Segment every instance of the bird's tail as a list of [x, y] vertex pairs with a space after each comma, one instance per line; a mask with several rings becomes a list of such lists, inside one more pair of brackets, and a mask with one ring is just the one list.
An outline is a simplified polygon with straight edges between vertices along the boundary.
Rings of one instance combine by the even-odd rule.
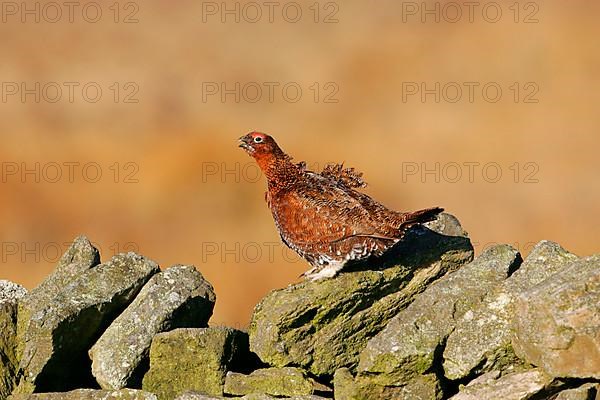
[[403, 221], [400, 227], [406, 228], [411, 226], [417, 224], [428, 222], [434, 220], [438, 214], [444, 211], [444, 209], [439, 207], [433, 207], [403, 214]]

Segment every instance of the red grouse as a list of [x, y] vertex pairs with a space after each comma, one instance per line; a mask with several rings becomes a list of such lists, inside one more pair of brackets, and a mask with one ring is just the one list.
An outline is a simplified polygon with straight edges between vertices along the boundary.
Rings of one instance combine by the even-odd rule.
[[284, 243], [309, 262], [312, 268], [302, 275], [313, 280], [332, 277], [349, 262], [365, 259], [372, 255], [378, 256], [398, 242], [410, 226], [433, 220], [444, 209], [436, 207], [405, 213], [390, 210], [355, 188], [367, 186], [361, 178], [362, 174], [338, 164], [327, 165], [321, 173], [306, 170], [306, 163], [293, 163], [291, 157], [284, 153], [271, 136], [257, 132], [252, 132], [240, 138], [240, 146], [255, 159], [268, 181], [268, 188], [265, 199], [271, 211], [277, 228]]

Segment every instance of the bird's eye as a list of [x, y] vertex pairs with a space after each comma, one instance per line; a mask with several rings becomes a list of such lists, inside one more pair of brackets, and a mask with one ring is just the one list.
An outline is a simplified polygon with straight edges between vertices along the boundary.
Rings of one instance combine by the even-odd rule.
[[261, 143], [263, 141], [262, 137], [258, 136], [254, 137], [254, 142], [257, 143]]

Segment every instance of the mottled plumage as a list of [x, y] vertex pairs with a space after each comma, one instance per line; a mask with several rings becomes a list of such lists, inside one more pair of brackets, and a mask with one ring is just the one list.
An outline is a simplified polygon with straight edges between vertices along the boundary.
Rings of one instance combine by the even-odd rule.
[[339, 164], [329, 164], [319, 173], [307, 170], [305, 162], [293, 163], [291, 158], [283, 152], [270, 136], [257, 132], [252, 132], [240, 138], [240, 146], [256, 160], [268, 180], [268, 188], [265, 197], [283, 242], [311, 264], [313, 268], [304, 274], [307, 278], [316, 279], [334, 276], [348, 261], [362, 260], [372, 255], [379, 256], [401, 239], [408, 228], [416, 224], [433, 220], [443, 209], [435, 207], [414, 212], [401, 213], [388, 209], [367, 195], [354, 189], [366, 186], [361, 173]]

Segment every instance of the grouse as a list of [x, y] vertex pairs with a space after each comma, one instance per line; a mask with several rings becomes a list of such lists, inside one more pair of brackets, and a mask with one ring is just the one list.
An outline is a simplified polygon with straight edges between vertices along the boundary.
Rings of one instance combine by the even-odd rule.
[[255, 159], [267, 179], [268, 187], [265, 198], [283, 242], [308, 262], [313, 267], [302, 275], [311, 280], [333, 277], [350, 261], [360, 261], [372, 256], [380, 256], [388, 249], [401, 240], [408, 228], [414, 225], [434, 220], [443, 209], [438, 207], [429, 208], [413, 212], [397, 212], [387, 208], [367, 195], [356, 190], [366, 186], [361, 174], [351, 168], [345, 168], [340, 164], [329, 164], [319, 173], [307, 170], [305, 162], [293, 163], [291, 157], [284, 153], [271, 136], [258, 132], [251, 132], [239, 139], [239, 146]]

